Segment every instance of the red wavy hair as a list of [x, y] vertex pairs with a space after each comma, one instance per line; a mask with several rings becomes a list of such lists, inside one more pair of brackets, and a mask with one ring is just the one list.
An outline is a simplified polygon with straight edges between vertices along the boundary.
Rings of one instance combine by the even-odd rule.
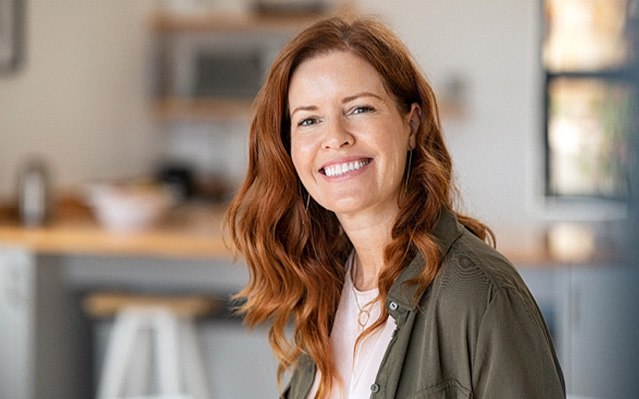
[[[307, 195], [295, 171], [290, 155], [290, 121], [287, 101], [290, 78], [298, 65], [311, 57], [335, 51], [349, 51], [370, 63], [381, 76], [388, 91], [394, 98], [402, 116], [407, 113], [414, 102], [422, 108], [422, 121], [417, 133], [406, 190], [399, 197], [399, 212], [392, 229], [392, 238], [384, 253], [385, 266], [379, 276], [379, 299], [384, 304], [391, 285], [418, 251], [423, 254], [426, 264], [420, 275], [412, 281], [422, 293], [433, 280], [440, 266], [440, 248], [430, 232], [442, 209], [452, 210], [454, 193], [451, 159], [443, 139], [434, 93], [403, 43], [382, 23], [373, 19], [356, 19], [350, 22], [340, 18], [330, 18], [316, 23], [299, 34], [283, 49], [274, 62], [266, 81], [256, 99], [255, 111], [250, 130], [248, 171], [243, 185], [231, 203], [226, 216], [226, 222], [235, 246], [245, 258], [251, 275], [248, 284], [236, 297], [243, 300], [238, 309], [248, 326], [270, 323], [269, 341], [279, 361], [278, 384], [285, 371], [295, 365], [301, 353], [307, 353], [317, 365], [322, 376], [317, 397], [326, 397], [337, 374], [332, 359], [329, 337], [344, 280], [346, 259], [352, 248], [335, 215], [313, 201], [306, 207]], [[493, 242], [492, 232], [482, 223], [456, 212], [461, 222], [478, 237]], [[364, 333], [369, 333], [383, 324], [389, 315], [382, 306], [382, 316]], [[294, 335], [288, 338], [285, 329], [293, 322]]]

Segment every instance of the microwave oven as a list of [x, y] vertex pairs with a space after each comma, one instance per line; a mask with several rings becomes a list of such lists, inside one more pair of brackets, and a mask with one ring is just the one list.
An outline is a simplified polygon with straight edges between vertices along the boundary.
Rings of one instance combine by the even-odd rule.
[[186, 99], [218, 99], [251, 100], [258, 92], [274, 59], [289, 37], [283, 34], [272, 33], [236, 31], [238, 32], [207, 32], [171, 33], [161, 39], [157, 54], [160, 58], [159, 83], [159, 95], [166, 97], [174, 97]]

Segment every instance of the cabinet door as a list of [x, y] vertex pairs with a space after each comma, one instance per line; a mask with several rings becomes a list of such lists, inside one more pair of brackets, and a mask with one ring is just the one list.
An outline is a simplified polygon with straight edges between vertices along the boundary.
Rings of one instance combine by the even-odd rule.
[[0, 321], [0, 354], [0, 398], [27, 399], [33, 397], [32, 375], [34, 354], [33, 349], [33, 302], [35, 283], [35, 260], [32, 254], [24, 250], [9, 248], [0, 248]]
[[80, 311], [78, 300], [64, 283], [64, 267], [55, 256], [39, 256], [25, 249], [0, 247], [0, 325], [0, 398], [23, 399], [38, 399], [59, 398], [72, 399], [89, 397], [91, 388], [89, 358], [88, 328]]
[[615, 398], [619, 399], [636, 398], [639, 393], [639, 341], [639, 266], [627, 267], [597, 266], [599, 267], [576, 267], [565, 271], [569, 289], [566, 308], [568, 324], [563, 341], [563, 355], [569, 393], [590, 398]]

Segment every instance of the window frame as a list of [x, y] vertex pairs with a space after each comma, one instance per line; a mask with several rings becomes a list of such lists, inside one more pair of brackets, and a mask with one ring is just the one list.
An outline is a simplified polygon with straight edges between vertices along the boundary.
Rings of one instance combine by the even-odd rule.
[[[602, 200], [608, 202], [625, 202], [632, 194], [629, 180], [625, 182], [628, 191], [627, 195], [621, 196], [587, 194], [575, 195], [566, 194], [559, 192], [553, 188], [552, 179], [552, 150], [550, 142], [551, 102], [550, 89], [554, 81], [559, 79], [574, 80], [596, 80], [606, 83], [621, 83], [630, 87], [635, 97], [636, 104], [639, 105], [639, 0], [628, 0], [627, 23], [626, 27], [631, 46], [629, 59], [622, 68], [606, 69], [594, 71], [569, 70], [553, 71], [546, 65], [543, 59], [544, 53], [544, 48], [548, 35], [550, 22], [547, 16], [546, 9], [548, 0], [541, 0], [540, 5], [543, 26], [541, 42], [540, 62], [543, 73], [543, 106], [542, 110], [544, 147], [544, 198], [549, 199], [558, 199], [564, 201]], [[629, 123], [631, 129], [628, 133], [629, 141], [628, 145], [631, 150], [637, 151], [639, 138], [639, 108]], [[632, 171], [626, 170], [627, 180], [633, 177]]]

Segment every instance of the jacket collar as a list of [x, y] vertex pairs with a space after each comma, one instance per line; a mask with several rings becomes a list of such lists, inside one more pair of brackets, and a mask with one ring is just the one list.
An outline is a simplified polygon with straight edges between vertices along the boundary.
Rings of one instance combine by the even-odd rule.
[[[388, 294], [387, 307], [389, 314], [399, 322], [403, 313], [410, 310], [414, 310], [417, 305], [414, 300], [418, 287], [414, 285], [407, 285], [406, 282], [415, 277], [422, 271], [425, 265], [425, 261], [422, 254], [418, 253], [406, 268], [401, 273], [391, 287]], [[463, 234], [464, 228], [458, 221], [456, 216], [450, 210], [442, 209], [433, 229], [432, 235], [438, 243], [440, 247], [442, 260], [454, 242]]]

